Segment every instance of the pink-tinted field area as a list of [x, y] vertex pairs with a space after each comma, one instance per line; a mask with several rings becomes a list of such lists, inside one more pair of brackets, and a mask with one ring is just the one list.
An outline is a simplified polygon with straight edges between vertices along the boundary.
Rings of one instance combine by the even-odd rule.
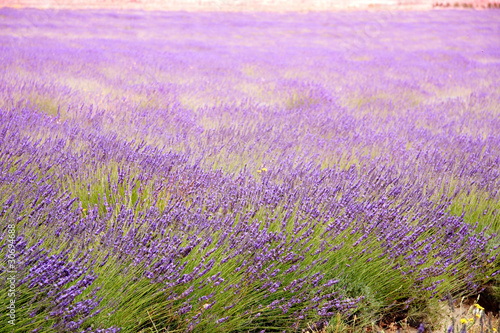
[[453, 0], [449, 1], [429, 0], [244, 0], [153, 0], [0, 0], [0, 6], [19, 8], [68, 9], [110, 9], [182, 11], [212, 11], [253, 12], [328, 11], [369, 9], [374, 10], [427, 10], [438, 8], [451, 8], [483, 9], [500, 8], [500, 2], [496, 0]]
[[[381, 11], [377, 12], [255, 13], [34, 10], [4, 8], [0, 10], [0, 295], [1, 305], [0, 332], [357, 332], [391, 323], [393, 328], [410, 326], [441, 331], [493, 332], [491, 321], [499, 305], [500, 153], [500, 10]], [[481, 295], [478, 304], [456, 321], [440, 317], [445, 299], [457, 307], [462, 297]]]

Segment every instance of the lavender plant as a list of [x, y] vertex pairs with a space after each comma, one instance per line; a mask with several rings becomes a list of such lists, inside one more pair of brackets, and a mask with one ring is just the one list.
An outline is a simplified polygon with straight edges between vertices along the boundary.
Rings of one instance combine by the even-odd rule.
[[[0, 9], [1, 39], [0, 114], [0, 211], [2, 260], [0, 294], [6, 308], [9, 301], [9, 253], [14, 252], [16, 321], [0, 325], [5, 332], [187, 332], [273, 332], [362, 327], [391, 315], [433, 325], [437, 302], [451, 296], [477, 295], [486, 284], [498, 283], [499, 259], [500, 111], [498, 46], [492, 37], [497, 29], [497, 11], [399, 12], [383, 25], [376, 39], [365, 39], [362, 50], [342, 41], [358, 37], [365, 25], [380, 14], [370, 12], [289, 14], [121, 12], [103, 11], [59, 11], [47, 14], [54, 20], [37, 22], [38, 10]], [[18, 22], [35, 21], [36, 31]]]

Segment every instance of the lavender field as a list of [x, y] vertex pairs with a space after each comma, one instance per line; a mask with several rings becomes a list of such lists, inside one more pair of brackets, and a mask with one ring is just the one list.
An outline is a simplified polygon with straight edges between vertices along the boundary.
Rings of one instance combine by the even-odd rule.
[[498, 308], [500, 281], [500, 28], [500, 11], [447, 10], [416, 12], [263, 13], [18, 10], [4, 8], [0, 10], [0, 292], [1, 308], [0, 332], [364, 332], [393, 322], [398, 327], [421, 325], [439, 332], [475, 329], [482, 317], [465, 325], [440, 316], [449, 295], [458, 303], [463, 296], [490, 300]]

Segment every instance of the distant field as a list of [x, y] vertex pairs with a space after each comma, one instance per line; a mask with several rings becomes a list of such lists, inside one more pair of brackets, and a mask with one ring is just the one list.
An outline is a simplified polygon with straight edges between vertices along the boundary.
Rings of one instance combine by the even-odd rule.
[[[442, 312], [448, 298], [458, 308], [453, 331], [479, 332], [481, 324], [492, 333], [488, 319], [498, 312], [500, 253], [500, 10], [466, 10], [311, 13], [205, 13], [93, 10], [81, 11], [2, 8], [0, 12], [0, 254], [0, 300], [2, 304], [1, 332], [355, 332], [425, 327], [443, 332], [454, 322]], [[478, 306], [459, 310], [460, 299], [480, 296]]]
[[500, 1], [492, 0], [459, 0], [447, 1], [425, 0], [167, 0], [49, 0], [0, 0], [0, 7], [4, 6], [21, 8], [25, 7], [44, 8], [99, 8], [165, 10], [210, 11], [216, 10], [233, 11], [293, 11], [326, 10], [379, 9], [404, 10], [413, 9], [426, 10], [438, 6], [486, 8], [500, 6]]
[[300, 12], [317, 11], [372, 10], [429, 10], [435, 8], [449, 8], [447, 7], [473, 9], [500, 8], [500, 0], [452, 0], [448, 1], [432, 0], [167, 0], [45, 0], [0, 0], [0, 7], [28, 8], [59, 9], [112, 9], [145, 10], [190, 11], [211, 11], [252, 12], [256, 11], [273, 12], [285, 12], [296, 11]]

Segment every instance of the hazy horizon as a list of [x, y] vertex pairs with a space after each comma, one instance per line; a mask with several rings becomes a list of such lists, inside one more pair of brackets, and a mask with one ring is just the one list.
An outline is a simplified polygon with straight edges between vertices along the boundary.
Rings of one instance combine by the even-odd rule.
[[170, 10], [186, 10], [190, 11], [203, 10], [252, 11], [297, 11], [322, 10], [383, 9], [387, 8], [398, 9], [431, 9], [437, 4], [447, 4], [453, 6], [472, 5], [476, 8], [485, 8], [496, 1], [484, 0], [467, 1], [463, 0], [448, 1], [430, 0], [357, 0], [353, 1], [341, 0], [253, 0], [249, 1], [237, 0], [171, 0], [167, 1], [155, 0], [40, 0], [0, 0], [0, 7], [7, 7], [22, 8], [26, 7], [41, 8], [97, 9], [101, 8], [118, 9]]

